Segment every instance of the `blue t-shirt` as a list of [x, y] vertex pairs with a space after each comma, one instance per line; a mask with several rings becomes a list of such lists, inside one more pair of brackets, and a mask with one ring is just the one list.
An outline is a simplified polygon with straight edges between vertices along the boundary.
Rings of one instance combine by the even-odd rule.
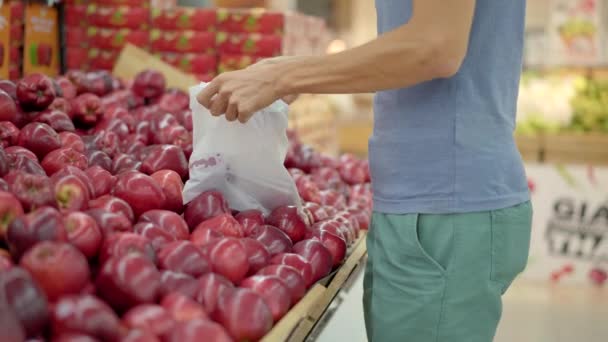
[[[529, 194], [523, 163], [513, 138], [518, 90], [522, 59], [525, 13], [525, 0], [477, 0], [467, 55], [458, 73], [450, 79], [437, 79], [408, 88], [377, 92], [374, 103], [374, 131], [369, 143], [369, 153], [374, 195], [374, 209], [379, 212], [395, 214], [418, 213], [457, 213], [490, 210], [512, 206], [528, 200]], [[389, 31], [408, 22], [412, 14], [412, 0], [376, 0], [379, 34]]]

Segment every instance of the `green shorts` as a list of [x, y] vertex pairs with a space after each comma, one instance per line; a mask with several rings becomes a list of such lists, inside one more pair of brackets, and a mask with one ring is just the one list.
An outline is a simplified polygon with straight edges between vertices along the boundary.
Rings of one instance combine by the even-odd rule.
[[527, 202], [516, 206], [498, 210], [474, 213], [437, 215], [418, 214], [396, 215], [374, 213], [370, 230], [367, 237], [368, 258], [364, 277], [364, 309], [367, 333], [369, 342], [489, 342], [493, 340], [502, 310], [501, 297], [514, 279], [526, 267], [531, 234], [532, 206]]

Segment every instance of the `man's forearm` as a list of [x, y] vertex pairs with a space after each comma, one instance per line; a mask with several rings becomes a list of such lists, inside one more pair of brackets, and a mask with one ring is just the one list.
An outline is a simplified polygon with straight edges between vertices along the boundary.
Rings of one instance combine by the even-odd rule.
[[[383, 35], [367, 44], [336, 54], [324, 56], [288, 59], [281, 66], [281, 76], [277, 86], [284, 94], [313, 93], [359, 93], [406, 87], [437, 78], [452, 76], [457, 72], [466, 54], [469, 33], [475, 1], [435, 0], [414, 0], [415, 17], [407, 24]], [[444, 22], [437, 23], [437, 17], [445, 17]]]

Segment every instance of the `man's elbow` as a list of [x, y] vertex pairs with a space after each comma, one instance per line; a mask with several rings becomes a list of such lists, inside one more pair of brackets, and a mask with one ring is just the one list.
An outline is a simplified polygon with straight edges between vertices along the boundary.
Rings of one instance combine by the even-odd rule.
[[442, 38], [434, 39], [429, 43], [428, 56], [428, 68], [431, 78], [450, 78], [456, 75], [459, 71], [463, 63], [466, 56], [466, 52], [467, 48], [465, 44], [458, 42], [451, 38]]

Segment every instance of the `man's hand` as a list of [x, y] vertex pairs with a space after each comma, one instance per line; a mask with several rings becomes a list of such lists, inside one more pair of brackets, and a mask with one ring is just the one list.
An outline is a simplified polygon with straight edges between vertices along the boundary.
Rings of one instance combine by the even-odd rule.
[[197, 95], [197, 100], [204, 106], [209, 109], [212, 115], [217, 116], [224, 114], [228, 122], [237, 120], [243, 123], [247, 122], [254, 113], [268, 106], [277, 100], [282, 99], [289, 104], [295, 100], [298, 96], [284, 93], [279, 84], [280, 70], [280, 64], [290, 60], [290, 57], [280, 57], [264, 60], [245, 69], [233, 72], [224, 73], [218, 76]]

